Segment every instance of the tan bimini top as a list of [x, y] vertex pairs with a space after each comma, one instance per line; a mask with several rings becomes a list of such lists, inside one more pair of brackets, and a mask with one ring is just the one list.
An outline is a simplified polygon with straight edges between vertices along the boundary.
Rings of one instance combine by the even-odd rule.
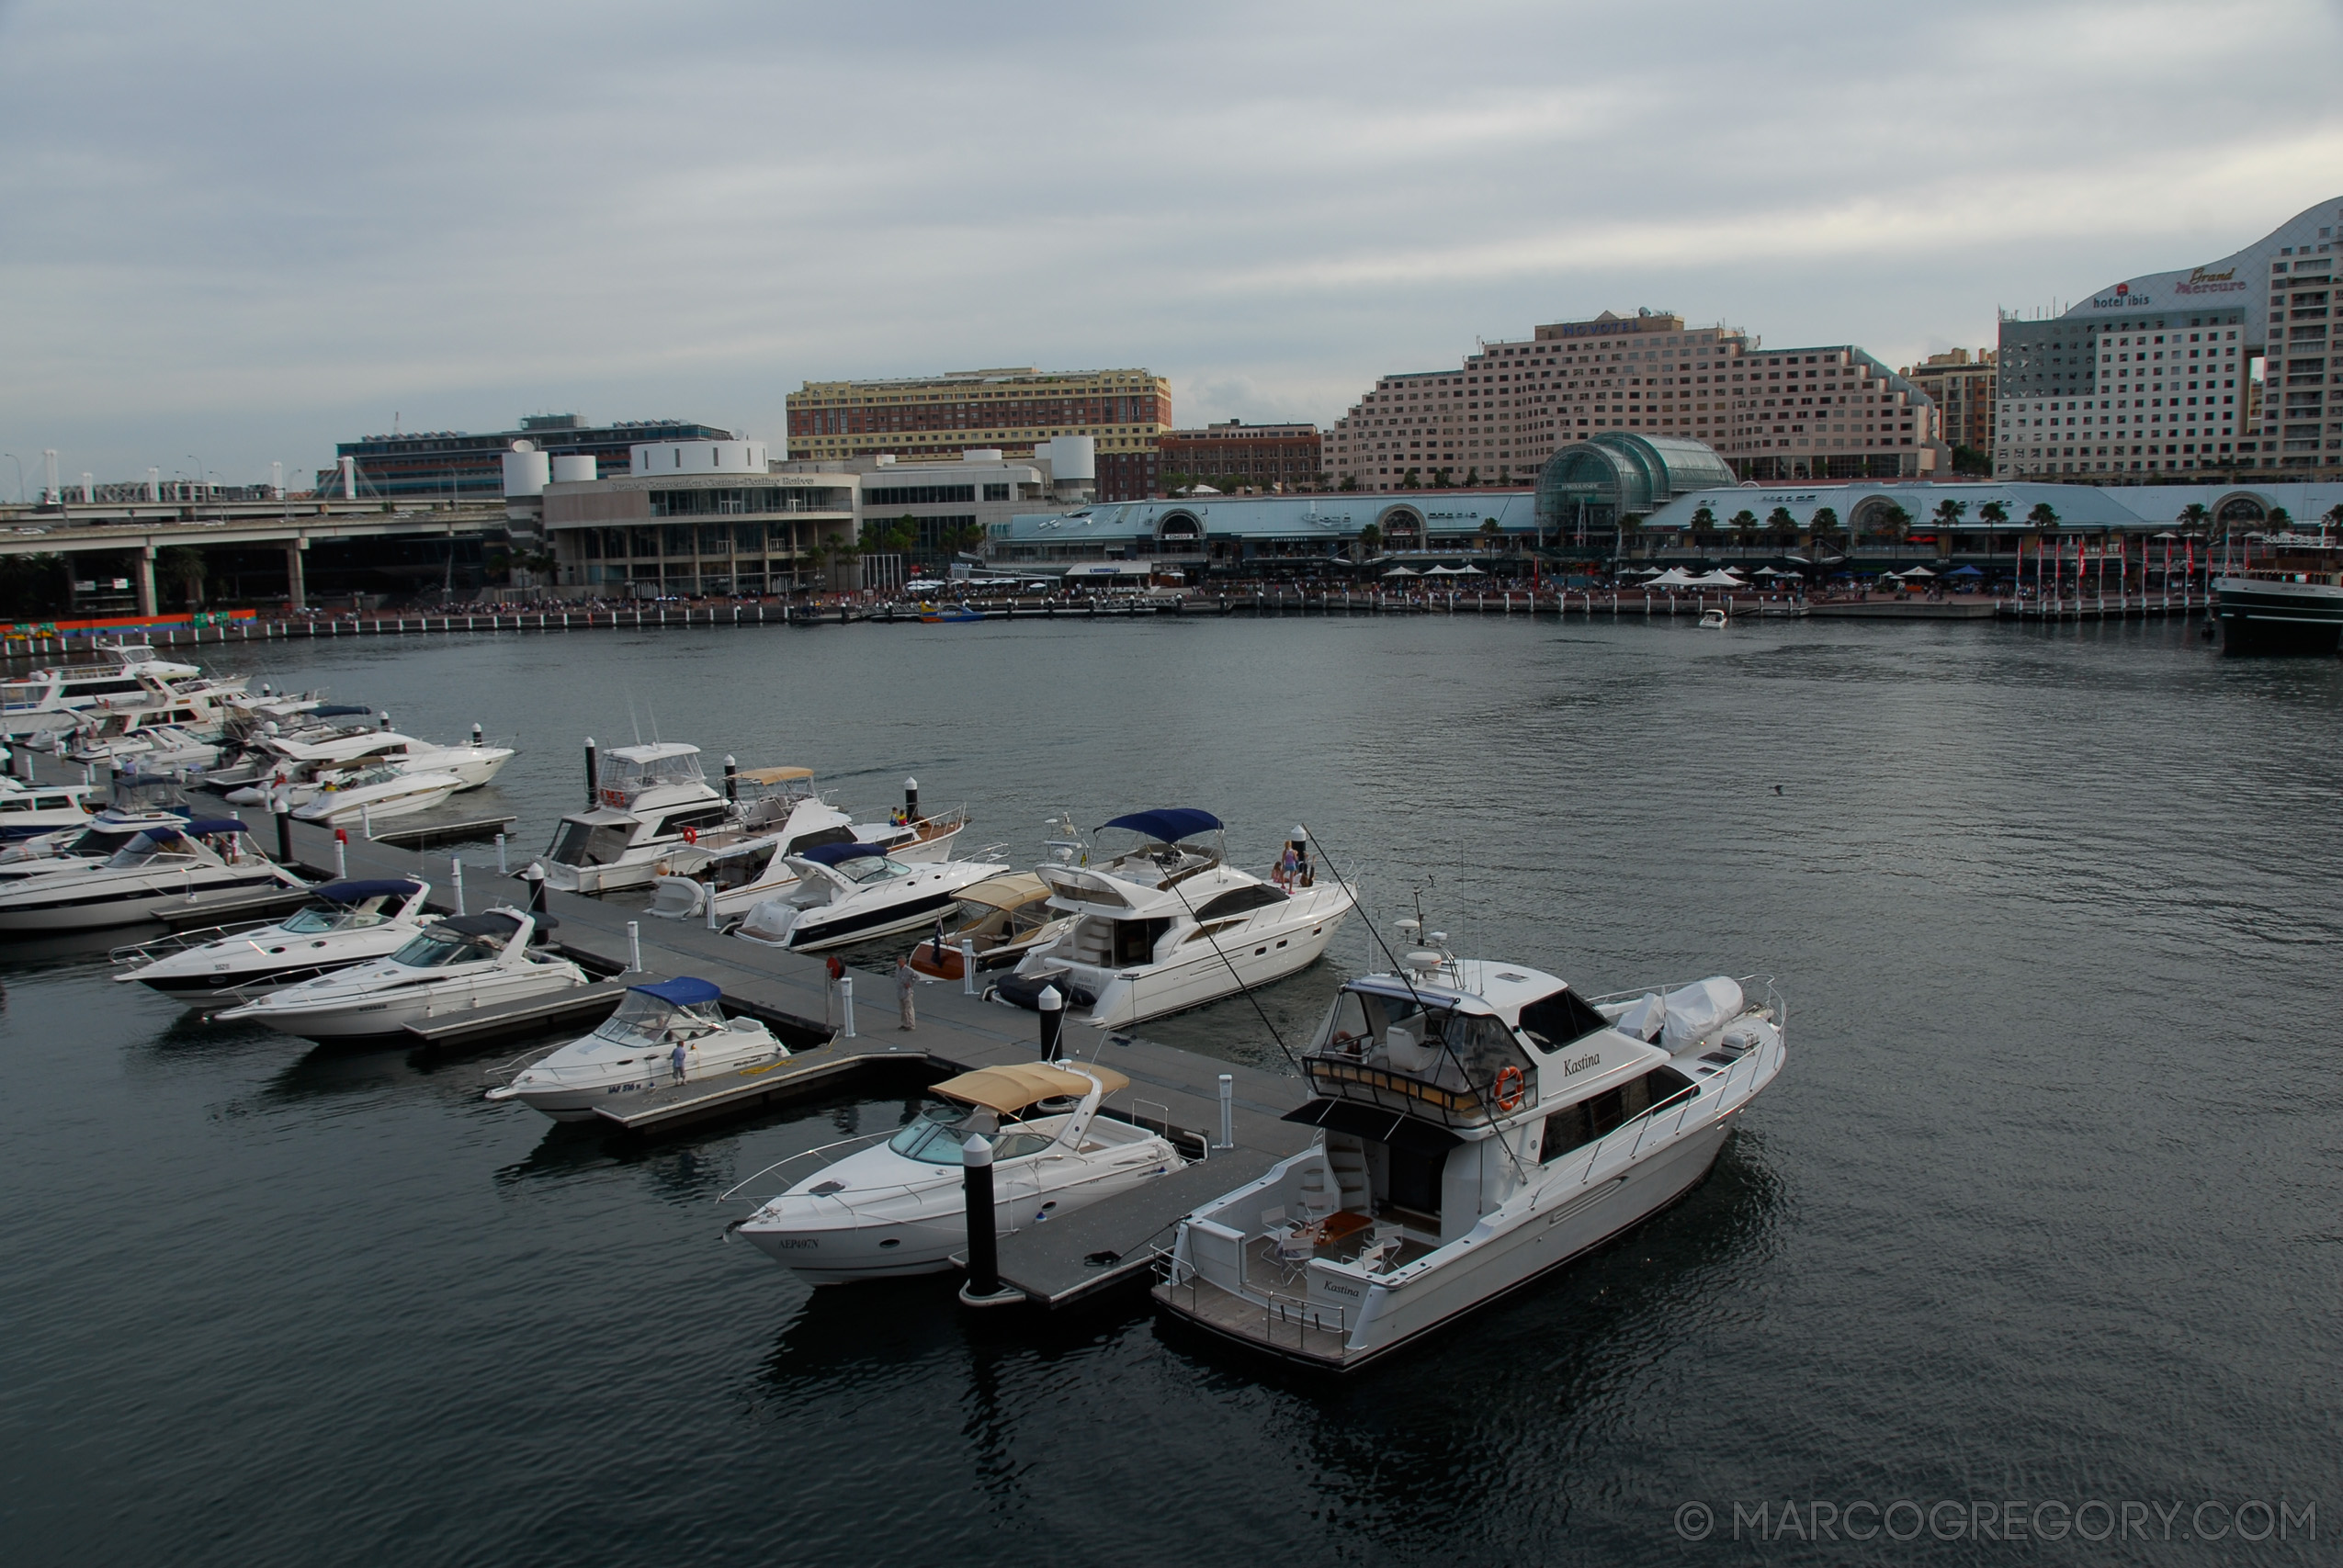
[[813, 770], [802, 767], [775, 766], [738, 770], [734, 775], [739, 781], [767, 785], [813, 778]]
[[[1059, 1097], [1078, 1099], [1089, 1095], [1093, 1087], [1090, 1077], [1037, 1062], [1003, 1065], [967, 1073], [933, 1086], [933, 1093], [1010, 1116], [1042, 1100]], [[1108, 1095], [1128, 1087], [1129, 1079], [1119, 1072], [1101, 1066], [1086, 1067]]]
[[954, 897], [963, 901], [998, 909], [1009, 909], [1049, 897], [1049, 888], [1037, 875], [1024, 873], [989, 878], [960, 889]]

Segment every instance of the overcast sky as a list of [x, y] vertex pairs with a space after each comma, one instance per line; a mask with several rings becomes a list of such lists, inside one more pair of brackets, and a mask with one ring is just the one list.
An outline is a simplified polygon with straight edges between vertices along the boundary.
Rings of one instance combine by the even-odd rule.
[[1525, 336], [1535, 323], [1647, 306], [1793, 343], [1854, 341], [1892, 362], [1994, 338], [1996, 309], [2061, 305], [2118, 278], [2224, 255], [2343, 188], [2337, 6], [2305, 0], [2176, 5], [1527, 4], [832, 5], [690, 3], [69, 4], [0, 0], [0, 265], [9, 332], [0, 438], [37, 488], [39, 450], [57, 446], [68, 480], [209, 468], [237, 483], [330, 465], [334, 441], [391, 427], [503, 430], [529, 412], [705, 419], [780, 441], [785, 395], [805, 379], [998, 366], [1144, 367], [1172, 378], [1177, 420], [1333, 420], [1379, 372], [1454, 366], [1479, 337]]

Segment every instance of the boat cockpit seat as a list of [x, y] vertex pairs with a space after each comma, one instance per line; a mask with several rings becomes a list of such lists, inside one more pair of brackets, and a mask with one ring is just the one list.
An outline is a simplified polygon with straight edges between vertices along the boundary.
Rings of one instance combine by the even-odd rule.
[[1386, 1057], [1392, 1070], [1413, 1075], [1424, 1072], [1437, 1058], [1437, 1052], [1421, 1041], [1406, 1026], [1396, 1024], [1388, 1027], [1386, 1033]]

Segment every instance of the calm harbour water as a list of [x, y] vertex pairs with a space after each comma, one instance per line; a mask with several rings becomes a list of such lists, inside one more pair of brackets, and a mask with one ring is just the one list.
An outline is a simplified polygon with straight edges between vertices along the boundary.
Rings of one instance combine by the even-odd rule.
[[[2343, 1190], [2336, 1033], [2343, 662], [2224, 660], [2179, 627], [1677, 626], [1431, 618], [504, 636], [238, 650], [221, 666], [389, 707], [402, 729], [451, 739], [476, 720], [525, 748], [494, 791], [533, 850], [580, 791], [580, 740], [662, 737], [817, 770], [843, 805], [879, 811], [916, 773], [928, 803], [971, 806], [969, 843], [1036, 859], [1045, 818], [1180, 803], [1217, 810], [1249, 863], [1306, 820], [1388, 924], [1414, 895], [1465, 951], [1542, 964], [1593, 992], [1715, 973], [1773, 972], [1790, 999], [1790, 1064], [1693, 1196], [1624, 1241], [1388, 1364], [1331, 1385], [1193, 1342], [1129, 1299], [1069, 1320], [970, 1322], [942, 1280], [815, 1291], [721, 1235], [724, 1189], [776, 1158], [900, 1115], [900, 1103], [840, 1098], [640, 1148], [478, 1100], [484, 1060], [328, 1050], [184, 1019], [91, 958], [0, 961], [7, 1180], [0, 1185], [0, 1534], [16, 1563], [1230, 1562], [1468, 1563], [1948, 1560], [2318, 1561], [2343, 1529], [2337, 1287]], [[2146, 1541], [1732, 1541], [1734, 1503], [2184, 1503]], [[2316, 1541], [2190, 1541], [2193, 1508], [2258, 1500], [2318, 1507]], [[1241, 1001], [1149, 1027], [1152, 1036], [1255, 1062], [1279, 1058]], [[1353, 924], [1325, 964], [1263, 998], [1281, 1029], [1306, 1028], [1364, 942]], [[1681, 1539], [1680, 1506], [1715, 1510], [1708, 1540]]]

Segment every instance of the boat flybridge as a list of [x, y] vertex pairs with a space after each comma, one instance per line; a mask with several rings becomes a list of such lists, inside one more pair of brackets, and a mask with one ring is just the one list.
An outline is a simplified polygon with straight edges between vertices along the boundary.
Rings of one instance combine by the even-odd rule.
[[756, 904], [735, 933], [744, 941], [801, 952], [821, 951], [920, 928], [955, 907], [962, 890], [1010, 870], [1005, 864], [975, 862], [905, 864], [872, 844], [820, 845], [788, 860], [798, 880], [790, 894]]
[[104, 701], [166, 698], [182, 684], [203, 681], [203, 671], [198, 666], [163, 659], [151, 644], [123, 643], [98, 646], [95, 663], [48, 667], [0, 682], [0, 728], [9, 738], [72, 729], [85, 710]]
[[1314, 1098], [1285, 1118], [1321, 1129], [1314, 1146], [1183, 1218], [1154, 1298], [1172, 1314], [1237, 1342], [1322, 1368], [1349, 1370], [1383, 1354], [1590, 1249], [1673, 1202], [1706, 1175], [1738, 1116], [1783, 1066], [1783, 1006], [1768, 984], [1761, 1002], [1733, 978], [1712, 978], [1667, 991], [1584, 1000], [1560, 979], [1522, 965], [1456, 959], [1435, 932], [1396, 970], [1347, 982], [1302, 1060]]
[[547, 853], [538, 863], [549, 888], [594, 896], [652, 882], [669, 852], [696, 843], [701, 833], [712, 832], [733, 820], [733, 806], [707, 784], [698, 746], [664, 742], [612, 749], [598, 754], [592, 780], [594, 803], [586, 811], [564, 815]]
[[538, 946], [557, 922], [548, 915], [502, 907], [481, 914], [447, 917], [427, 925], [390, 956], [285, 987], [215, 1016], [221, 1021], [257, 1022], [287, 1033], [321, 1041], [394, 1036], [408, 1026], [463, 1014], [478, 1009], [547, 997], [590, 983], [581, 967]]
[[[1045, 987], [1056, 989], [1068, 1005], [1067, 1021], [1110, 1030], [1188, 1009], [1290, 976], [1318, 960], [1353, 906], [1353, 894], [1340, 884], [1284, 887], [1226, 863], [1220, 819], [1200, 809], [1172, 808], [1129, 813], [1104, 826], [1137, 834], [1138, 846], [1096, 864], [1043, 863], [1036, 872], [1052, 889], [1051, 908], [1072, 919], [1054, 939], [1029, 951], [997, 989], [1001, 998], [1031, 1009]], [[1193, 841], [1213, 835], [1209, 847]]]
[[247, 845], [245, 827], [240, 820], [171, 818], [167, 824], [147, 825], [100, 864], [26, 877], [0, 886], [0, 932], [18, 935], [45, 934], [134, 924], [205, 895], [272, 887], [299, 890], [305, 886], [298, 876]]
[[416, 879], [337, 881], [314, 889], [312, 903], [280, 922], [189, 932], [114, 951], [118, 983], [137, 983], [204, 1012], [241, 1004], [268, 990], [387, 956], [401, 949], [436, 917], [424, 913], [430, 885]]
[[811, 770], [800, 767], [770, 767], [729, 773], [726, 784], [735, 796], [737, 820], [719, 829], [696, 833], [692, 843], [667, 850], [649, 912], [663, 919], [702, 919], [713, 896], [719, 919], [746, 913], [763, 902], [794, 893], [801, 882], [790, 858], [819, 847], [857, 843], [875, 845], [900, 863], [923, 864], [944, 861], [969, 818], [964, 809], [929, 817], [919, 809], [916, 781], [907, 786], [907, 805], [885, 824], [858, 824], [813, 788]]
[[720, 1010], [720, 987], [704, 979], [684, 977], [631, 986], [613, 1015], [592, 1033], [562, 1046], [526, 1067], [507, 1083], [486, 1091], [491, 1101], [516, 1100], [560, 1122], [590, 1121], [600, 1108], [640, 1097], [665, 1084], [700, 1080], [766, 1067], [789, 1057], [790, 1052], [762, 1021], [743, 1016], [727, 1020]]
[[962, 1074], [927, 1090], [938, 1100], [878, 1146], [864, 1148], [814, 1171], [733, 1227], [769, 1256], [819, 1284], [945, 1270], [968, 1241], [963, 1150], [972, 1137], [990, 1144], [993, 1161], [997, 1234], [1005, 1235], [1042, 1224], [1183, 1168], [1186, 1163], [1162, 1134], [1100, 1112], [1105, 1098], [1129, 1087], [1125, 1075], [1092, 1063], [1013, 1063]]

